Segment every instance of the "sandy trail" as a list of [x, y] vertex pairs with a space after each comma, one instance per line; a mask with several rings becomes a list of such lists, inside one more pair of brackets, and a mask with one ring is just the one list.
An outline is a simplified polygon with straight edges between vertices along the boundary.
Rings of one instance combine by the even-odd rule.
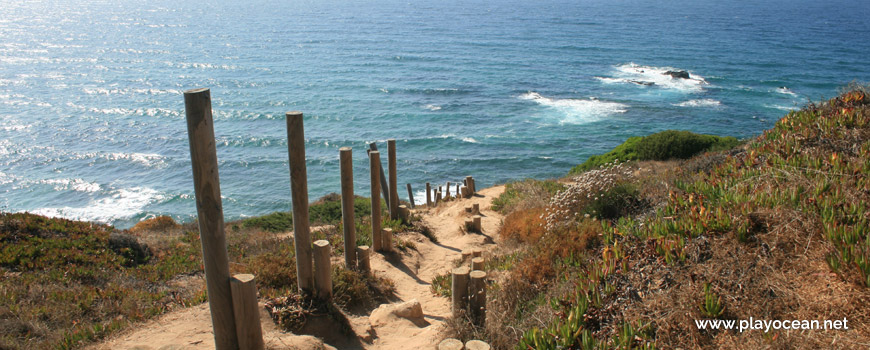
[[[423, 320], [412, 321], [401, 317], [395, 317], [376, 322], [372, 327], [368, 316], [350, 317], [356, 332], [369, 341], [352, 341], [337, 345], [341, 348], [352, 348], [374, 350], [431, 348], [442, 338], [450, 313], [449, 298], [435, 296], [430, 289], [430, 283], [435, 276], [449, 272], [455, 259], [459, 259], [463, 250], [476, 248], [491, 249], [494, 245], [493, 240], [503, 217], [490, 209], [492, 198], [504, 192], [504, 185], [481, 190], [472, 198], [444, 202], [437, 208], [426, 209], [424, 205], [415, 210], [431, 229], [439, 243], [434, 243], [419, 234], [399, 235], [399, 239], [412, 241], [417, 248], [395, 255], [371, 254], [372, 272], [394, 281], [397, 291], [395, 304], [413, 300], [420, 301], [424, 315]], [[189, 349], [196, 350], [215, 349], [208, 304], [196, 306], [171, 312], [157, 319], [136, 326], [108, 341], [87, 347], [94, 350], [113, 349], [166, 350]], [[329, 349], [334, 348], [311, 336], [300, 336], [278, 330], [261, 306], [261, 322], [267, 347], [273, 349]], [[483, 234], [465, 234], [459, 229], [470, 216], [464, 209], [475, 203], [479, 204], [482, 217]]]

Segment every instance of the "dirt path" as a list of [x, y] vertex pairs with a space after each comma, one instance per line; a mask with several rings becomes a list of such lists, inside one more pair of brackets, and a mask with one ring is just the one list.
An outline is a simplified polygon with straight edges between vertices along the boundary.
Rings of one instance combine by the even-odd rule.
[[[447, 202], [437, 208], [416, 210], [437, 238], [437, 244], [418, 234], [407, 235], [400, 238], [413, 241], [416, 247], [389, 259], [381, 254], [372, 254], [371, 263], [374, 273], [394, 281], [398, 300], [391, 305], [381, 305], [386, 309], [400, 303], [416, 300], [422, 305], [423, 319], [418, 318], [357, 316], [350, 319], [357, 333], [366, 338], [366, 332], [371, 334], [367, 342], [357, 342], [355, 348], [375, 350], [430, 348], [440, 340], [446, 327], [445, 322], [450, 315], [449, 299], [433, 295], [430, 289], [430, 283], [435, 276], [448, 272], [453, 266], [453, 261], [461, 256], [461, 251], [480, 247], [486, 250], [494, 245], [493, 240], [502, 219], [501, 215], [489, 209], [492, 198], [505, 191], [502, 185], [481, 190], [474, 198]], [[124, 349], [149, 350], [215, 349], [208, 304], [193, 307], [175, 311], [126, 332], [109, 341], [88, 347], [93, 350]], [[278, 330], [261, 306], [261, 320], [267, 347], [273, 349], [333, 349], [315, 337], [295, 335]], [[469, 216], [464, 209], [475, 203], [479, 204], [482, 216], [483, 234], [463, 234], [459, 228]]]

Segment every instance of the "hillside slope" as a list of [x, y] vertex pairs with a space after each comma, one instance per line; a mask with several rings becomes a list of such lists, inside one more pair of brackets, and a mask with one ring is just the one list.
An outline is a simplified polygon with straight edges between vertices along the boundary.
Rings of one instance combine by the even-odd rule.
[[[870, 345], [870, 314], [866, 306], [870, 300], [870, 215], [867, 210], [870, 194], [870, 97], [860, 87], [838, 97], [788, 114], [771, 129], [742, 147], [683, 160], [613, 163], [557, 181], [527, 181], [509, 184], [504, 196], [497, 200], [506, 216], [501, 235], [515, 246], [504, 249], [501, 259], [505, 276], [494, 290], [490, 312], [499, 315], [484, 331], [495, 348], [538, 349], [638, 348], [771, 349], [866, 348]], [[733, 320], [755, 326], [757, 320], [798, 322], [797, 329], [698, 329], [702, 320]], [[827, 321], [831, 328], [836, 320], [841, 329], [804, 329]]]

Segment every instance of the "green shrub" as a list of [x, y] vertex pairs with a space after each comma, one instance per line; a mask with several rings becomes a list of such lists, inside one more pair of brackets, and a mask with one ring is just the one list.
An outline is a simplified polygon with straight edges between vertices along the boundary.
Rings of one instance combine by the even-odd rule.
[[259, 228], [267, 231], [274, 232], [291, 231], [293, 228], [293, 222], [292, 213], [288, 212], [276, 212], [262, 216], [245, 219], [242, 222], [242, 226], [248, 228]]
[[686, 159], [702, 152], [726, 150], [738, 146], [741, 142], [733, 137], [723, 137], [712, 135], [697, 134], [687, 131], [668, 130], [644, 137], [631, 137], [622, 144], [607, 153], [590, 157], [587, 161], [571, 169], [570, 174], [575, 174], [600, 167], [600, 166], [614, 161], [651, 160]]
[[638, 159], [643, 160], [666, 160], [675, 158], [680, 159], [685, 159], [702, 152], [730, 149], [738, 145], [739, 141], [733, 137], [722, 137], [711, 135], [705, 135], [697, 134], [687, 131], [668, 130], [645, 137], [637, 144], [636, 150]]
[[630, 184], [623, 183], [615, 186], [608, 190], [600, 192], [597, 196], [584, 207], [583, 213], [601, 219], [613, 220], [630, 214], [636, 211], [640, 206], [642, 201], [636, 187]]
[[[341, 200], [340, 195], [334, 193], [324, 196], [309, 207], [309, 221], [315, 224], [334, 224], [340, 222], [342, 217], [341, 208]], [[371, 203], [369, 198], [361, 197], [356, 197], [354, 200], [354, 214], [356, 218], [371, 216]], [[382, 208], [386, 208], [386, 205], [382, 202]]]

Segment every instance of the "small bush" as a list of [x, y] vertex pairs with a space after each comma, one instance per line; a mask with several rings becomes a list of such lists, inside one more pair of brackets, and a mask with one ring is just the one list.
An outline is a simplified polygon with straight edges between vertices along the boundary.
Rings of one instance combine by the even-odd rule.
[[[341, 200], [341, 196], [335, 193], [333, 193], [322, 197], [317, 201], [310, 205], [309, 210], [309, 219], [312, 224], [334, 224], [340, 222], [342, 217]], [[371, 215], [371, 199], [363, 197], [354, 197], [354, 215], [358, 218], [369, 216]], [[382, 202], [382, 208], [386, 208], [385, 204]]]
[[730, 149], [739, 145], [740, 141], [733, 137], [723, 137], [712, 135], [698, 134], [687, 131], [668, 130], [644, 137], [631, 137], [622, 144], [607, 153], [590, 157], [587, 161], [571, 169], [570, 174], [576, 174], [593, 169], [612, 162], [638, 160], [652, 160], [685, 159], [706, 151], [717, 151]]
[[444, 274], [440, 274], [434, 277], [430, 286], [432, 293], [437, 296], [446, 297], [450, 298], [451, 294], [451, 278], [452, 278], [450, 273], [446, 273]]
[[251, 273], [257, 277], [257, 281], [260, 293], [265, 296], [276, 296], [288, 291], [296, 291], [297, 287], [295, 253], [295, 247], [291, 244], [287, 243], [282, 245], [277, 251], [264, 254], [252, 258], [248, 263]]
[[637, 211], [641, 206], [641, 201], [637, 188], [630, 184], [623, 183], [601, 192], [583, 208], [583, 213], [601, 219], [614, 220], [633, 213]]
[[385, 301], [394, 294], [395, 288], [392, 281], [372, 275], [367, 275], [360, 272], [346, 269], [342, 266], [334, 266], [332, 275], [333, 283], [333, 302], [344, 309], [353, 309], [366, 308], [374, 306], [379, 302]]
[[171, 217], [167, 216], [158, 216], [153, 218], [144, 220], [139, 222], [130, 229], [130, 231], [136, 233], [140, 232], [153, 231], [166, 231], [171, 229], [175, 229], [180, 227], [180, 225], [174, 221]]
[[109, 237], [108, 242], [109, 247], [117, 254], [123, 257], [125, 260], [121, 265], [128, 267], [147, 263], [151, 256], [151, 253], [147, 245], [141, 243], [134, 237], [125, 233], [112, 232]]
[[272, 232], [281, 232], [293, 230], [293, 220], [292, 213], [288, 212], [276, 212], [262, 216], [250, 218], [242, 220], [242, 226], [246, 228], [258, 228]]
[[500, 234], [502, 238], [511, 239], [526, 243], [532, 243], [536, 242], [543, 236], [546, 231], [546, 222], [543, 217], [546, 213], [545, 208], [533, 208], [535, 209], [518, 210], [513, 212], [506, 216], [500, 230]]

